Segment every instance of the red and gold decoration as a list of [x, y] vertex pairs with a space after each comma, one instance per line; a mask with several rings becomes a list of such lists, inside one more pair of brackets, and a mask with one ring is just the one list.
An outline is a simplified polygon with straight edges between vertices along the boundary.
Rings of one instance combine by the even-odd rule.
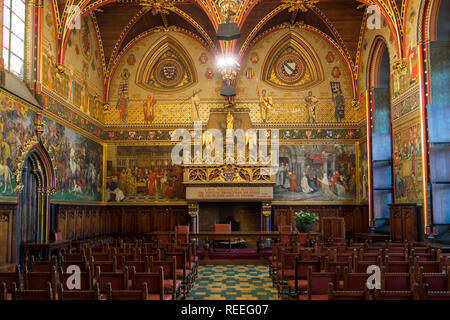
[[200, 57], [199, 58], [200, 63], [202, 64], [206, 64], [208, 60], [208, 57], [206, 53], [201, 53]]
[[211, 68], [207, 68], [207, 69], [205, 73], [206, 78], [208, 79], [212, 79], [214, 75], [213, 69]]
[[283, 89], [305, 89], [314, 86], [323, 80], [323, 70], [319, 59], [313, 48], [296, 33], [291, 32], [274, 44], [265, 61], [262, 74], [262, 79], [270, 85]]
[[341, 74], [341, 72], [339, 68], [340, 67], [334, 67], [331, 73], [334, 78], [339, 78]]
[[181, 44], [176, 40], [169, 36], [163, 36], [149, 49], [140, 63], [137, 73], [136, 81], [138, 85], [146, 89], [164, 91], [175, 91], [184, 89], [197, 82], [196, 72], [192, 60]]
[[257, 53], [253, 52], [254, 53], [251, 53], [250, 59], [252, 63], [257, 63], [259, 61], [259, 57]]

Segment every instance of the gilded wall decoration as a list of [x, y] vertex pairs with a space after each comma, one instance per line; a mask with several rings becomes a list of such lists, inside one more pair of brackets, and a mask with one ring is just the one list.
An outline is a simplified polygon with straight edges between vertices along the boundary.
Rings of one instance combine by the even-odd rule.
[[297, 34], [293, 32], [286, 35], [275, 44], [272, 47], [265, 60], [261, 78], [270, 85], [278, 88], [295, 90], [308, 88], [320, 83], [323, 79], [323, 70], [319, 59], [312, 46]]
[[175, 91], [183, 89], [197, 82], [196, 71], [191, 58], [189, 54], [177, 40], [169, 36], [164, 36], [153, 44], [144, 56], [139, 65], [136, 76], [136, 84], [145, 89], [163, 91]]

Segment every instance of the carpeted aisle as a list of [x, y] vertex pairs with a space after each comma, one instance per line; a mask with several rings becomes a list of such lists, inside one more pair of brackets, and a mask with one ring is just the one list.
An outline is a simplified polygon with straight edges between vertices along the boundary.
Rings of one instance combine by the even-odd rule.
[[199, 265], [199, 275], [191, 292], [187, 300], [277, 300], [278, 298], [276, 289], [272, 286], [272, 282], [269, 273], [268, 266], [252, 265]]

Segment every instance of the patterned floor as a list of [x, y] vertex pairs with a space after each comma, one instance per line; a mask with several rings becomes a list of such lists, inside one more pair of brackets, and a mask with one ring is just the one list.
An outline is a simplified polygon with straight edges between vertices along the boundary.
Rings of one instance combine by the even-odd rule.
[[276, 289], [272, 286], [272, 282], [269, 275], [268, 266], [250, 265], [199, 265], [199, 275], [191, 292], [187, 300], [277, 300], [278, 298]]

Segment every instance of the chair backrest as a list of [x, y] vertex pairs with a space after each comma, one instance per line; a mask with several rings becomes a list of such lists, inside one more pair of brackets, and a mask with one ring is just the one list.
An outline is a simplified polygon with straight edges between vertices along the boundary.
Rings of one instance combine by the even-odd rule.
[[76, 284], [76, 279], [74, 276], [75, 273], [65, 272], [61, 267], [59, 270], [59, 280], [63, 285], [63, 289], [66, 290], [92, 290], [93, 286], [93, 282], [92, 273], [89, 266], [88, 266], [86, 271], [85, 272], [81, 272], [78, 274], [80, 281], [79, 285], [81, 285], [79, 289], [68, 288], [68, 282], [70, 281], [71, 286], [75, 286], [77, 283]]
[[162, 266], [164, 273], [164, 278], [167, 279], [171, 279], [176, 280], [176, 257], [173, 256], [167, 260], [153, 260], [153, 258], [150, 259], [149, 267], [149, 271], [152, 272], [159, 272], [159, 270]]
[[[231, 223], [227, 224], [215, 224], [214, 227], [214, 232], [219, 233], [231, 233]], [[228, 238], [218, 238], [214, 237], [213, 240], [218, 241], [226, 241], [230, 239]]]
[[367, 286], [367, 280], [370, 275], [370, 274], [365, 273], [361, 273], [349, 272], [348, 268], [344, 268], [343, 277], [343, 290], [348, 291], [363, 291]]
[[339, 276], [337, 272], [313, 272], [311, 266], [308, 267], [307, 282], [307, 292], [308, 300], [311, 300], [312, 295], [319, 294], [328, 294], [328, 289], [329, 283], [339, 283]]
[[102, 272], [100, 268], [101, 267], [97, 267], [96, 272], [96, 278], [99, 284], [100, 292], [106, 293], [107, 289], [107, 283], [111, 283], [113, 290], [128, 290], [128, 267], [123, 267], [123, 271], [113, 272]]
[[56, 293], [56, 268], [52, 267], [52, 272], [29, 272], [27, 267], [25, 267], [24, 276], [24, 290], [45, 290], [47, 283], [51, 283], [52, 291]]
[[310, 266], [312, 268], [312, 272], [319, 272], [320, 270], [320, 259], [316, 261], [302, 261], [299, 257], [296, 259], [295, 266], [295, 270], [294, 274], [295, 278], [294, 277], [296, 284], [298, 280], [307, 279], [307, 275]]
[[8, 293], [11, 293], [13, 289], [12, 284], [15, 283], [18, 287], [20, 284], [20, 272], [18, 267], [16, 265], [15, 270], [16, 271], [10, 272], [0, 272], [0, 283], [5, 283], [6, 289]]
[[415, 278], [415, 270], [413, 266], [408, 273], [387, 273], [384, 265], [381, 269], [381, 291], [411, 291]]
[[424, 300], [449, 300], [450, 302], [450, 291], [429, 291], [427, 282], [423, 285], [422, 298]]
[[16, 285], [14, 282], [13, 287], [12, 296], [12, 300], [53, 300], [54, 298], [54, 292], [52, 288], [51, 282], [47, 282], [45, 286], [45, 289], [41, 290], [18, 290]]
[[414, 300], [414, 295], [413, 291], [386, 291], [378, 289], [375, 289], [373, 296], [373, 300]]
[[30, 270], [32, 272], [52, 272], [53, 268], [53, 267], [57, 268], [57, 260], [56, 256], [53, 256], [51, 260], [43, 261], [35, 261], [35, 257], [31, 255]]
[[143, 286], [142, 290], [113, 290], [111, 285], [109, 282], [107, 285], [107, 291], [106, 296], [107, 300], [141, 300], [148, 300], [148, 292], [147, 283], [143, 283], [142, 288]]
[[100, 293], [99, 284], [97, 283], [94, 285], [92, 289], [84, 290], [69, 290], [65, 289], [62, 283], [58, 283], [58, 300], [100, 300]]
[[422, 265], [417, 272], [417, 281], [422, 289], [426, 283], [428, 286], [428, 291], [450, 291], [450, 279], [449, 272], [441, 273], [425, 273]]
[[189, 242], [189, 225], [176, 225], [175, 228], [175, 239], [177, 243], [185, 243]]
[[370, 295], [368, 290], [367, 287], [363, 290], [355, 291], [350, 291], [338, 290], [336, 291], [334, 287], [334, 283], [329, 283], [328, 294], [328, 300], [368, 300], [370, 299]]
[[353, 272], [358, 273], [366, 273], [368, 267], [373, 265], [377, 265], [381, 267], [381, 256], [378, 256], [376, 261], [362, 261], [358, 258], [355, 259], [355, 262]]
[[146, 283], [148, 291], [148, 294], [156, 294], [160, 295], [160, 300], [164, 300], [164, 274], [163, 267], [160, 267], [158, 272], [154, 272], [138, 273], [132, 268], [132, 290], [143, 290], [144, 286], [144, 283]]

